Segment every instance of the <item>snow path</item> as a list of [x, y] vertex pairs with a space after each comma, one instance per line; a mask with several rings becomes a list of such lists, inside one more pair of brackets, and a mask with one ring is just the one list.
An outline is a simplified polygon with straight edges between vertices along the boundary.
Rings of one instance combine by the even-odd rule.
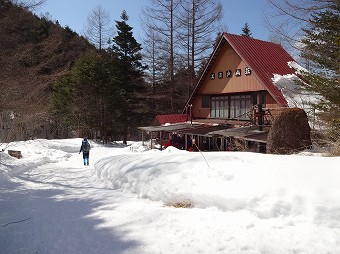
[[[226, 236], [223, 222], [219, 228], [214, 228], [223, 212], [212, 209], [209, 218], [206, 210], [196, 209], [182, 209], [166, 207], [161, 203], [143, 199], [138, 199], [134, 195], [113, 190], [110, 184], [99, 180], [94, 171], [93, 163], [88, 167], [83, 166], [81, 156], [73, 152], [63, 156], [68, 159], [46, 164], [39, 163], [20, 175], [12, 178], [10, 184], [1, 189], [2, 193], [6, 193], [6, 200], [0, 196], [1, 221], [6, 221], [12, 224], [0, 226], [0, 253], [80, 253], [179, 253], [226, 253], [222, 246], [227, 246], [230, 241], [235, 240], [233, 236]], [[98, 148], [94, 148], [91, 154], [98, 154]], [[215, 238], [217, 242], [210, 242], [211, 238]]]
[[[97, 181], [93, 168], [81, 166], [70, 168], [64, 162], [44, 165], [34, 168], [17, 178], [13, 189], [9, 191], [8, 200], [5, 202], [7, 213], [3, 213], [4, 207], [2, 203], [2, 216], [6, 216], [8, 221], [15, 221], [29, 218], [27, 221], [11, 225], [1, 229], [2, 237], [0, 242], [10, 243], [6, 249], [2, 248], [1, 253], [106, 253], [110, 249], [117, 253], [134, 245], [133, 241], [123, 239], [124, 232], [115, 227], [107, 229], [101, 225], [105, 222], [96, 211], [114, 210], [120, 203], [120, 195], [109, 189], [103, 184]], [[73, 165], [81, 165], [79, 156], [72, 156]]]
[[[7, 216], [7, 221], [28, 220], [7, 226], [2, 229], [0, 242], [9, 243], [0, 245], [7, 247], [1, 249], [0, 253], [124, 253], [187, 253], [196, 248], [200, 248], [203, 253], [211, 253], [206, 247], [205, 237], [211, 233], [221, 241], [222, 229], [212, 232], [211, 228], [216, 222], [217, 218], [212, 218], [215, 222], [211, 224], [204, 213], [197, 217], [192, 217], [189, 209], [178, 209], [164, 206], [160, 203], [137, 198], [121, 192], [114, 191], [98, 180], [94, 172], [93, 166], [87, 167], [81, 166], [70, 168], [65, 167], [70, 163], [58, 162], [37, 167], [16, 178], [14, 188], [8, 190], [8, 198], [1, 208], [3, 216]], [[189, 231], [191, 240], [184, 246], [178, 245]], [[74, 165], [79, 164], [79, 155], [70, 157]], [[146, 238], [141, 238], [141, 232], [147, 228]], [[188, 221], [192, 221], [193, 228], [188, 228]], [[169, 209], [173, 211], [173, 215], [169, 216]], [[149, 239], [150, 234], [156, 237]], [[230, 241], [232, 236], [225, 240]], [[7, 212], [3, 213], [5, 207]], [[154, 217], [158, 213], [158, 218]], [[159, 234], [163, 238], [158, 238]]]
[[[339, 158], [320, 158], [293, 156], [276, 156], [242, 153], [225, 154], [219, 153], [205, 154], [214, 168], [208, 171], [199, 153], [190, 153], [174, 155], [157, 152], [135, 153], [123, 146], [104, 147], [94, 143], [91, 151], [89, 168], [82, 165], [82, 156], [78, 154], [81, 139], [72, 140], [42, 141], [37, 140], [24, 142], [18, 149], [24, 151], [24, 158], [19, 160], [7, 158], [0, 162], [0, 254], [24, 253], [61, 254], [93, 254], [122, 253], [126, 254], [181, 253], [279, 254], [292, 253], [340, 253], [340, 208], [338, 199], [340, 192], [338, 185], [340, 178], [338, 171]], [[198, 206], [188, 209], [164, 206], [164, 202], [141, 198], [142, 191], [132, 192], [131, 186], [138, 181], [146, 185], [159, 177], [155, 185], [149, 185], [150, 191], [157, 185], [183, 189], [195, 199]], [[277, 165], [274, 173], [270, 175], [267, 169], [259, 170], [264, 158], [268, 164]], [[214, 190], [224, 185], [229, 188], [221, 189], [224, 197], [220, 198]], [[262, 196], [250, 192], [261, 189], [265, 190], [266, 195]], [[119, 179], [119, 184], [115, 190], [111, 182], [115, 179]], [[195, 198], [195, 189], [207, 196]], [[250, 184], [256, 175], [257, 183], [255, 190]], [[97, 175], [100, 171], [105, 176], [100, 179]], [[314, 166], [305, 167], [307, 160]], [[324, 164], [326, 169], [318, 170]], [[8, 178], [1, 172], [8, 172]], [[219, 156], [223, 156], [223, 160], [218, 160]], [[200, 184], [206, 184], [200, 190]], [[229, 167], [225, 168], [227, 162]]]

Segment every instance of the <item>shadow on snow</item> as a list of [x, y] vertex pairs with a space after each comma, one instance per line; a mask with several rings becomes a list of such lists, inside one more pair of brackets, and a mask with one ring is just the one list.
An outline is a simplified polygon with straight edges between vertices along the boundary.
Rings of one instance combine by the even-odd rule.
[[22, 188], [19, 184], [13, 183], [12, 185], [0, 190], [0, 239], [1, 253], [70, 253], [74, 254], [93, 253], [99, 254], [103, 253], [121, 253], [129, 249], [130, 251], [142, 244], [132, 240], [125, 240], [124, 234], [128, 233], [123, 230], [116, 227], [104, 228], [99, 225], [105, 221], [90, 215], [102, 204], [100, 200], [68, 199], [59, 199], [55, 197], [68, 196], [65, 190], [55, 189], [33, 190], [26, 187]]

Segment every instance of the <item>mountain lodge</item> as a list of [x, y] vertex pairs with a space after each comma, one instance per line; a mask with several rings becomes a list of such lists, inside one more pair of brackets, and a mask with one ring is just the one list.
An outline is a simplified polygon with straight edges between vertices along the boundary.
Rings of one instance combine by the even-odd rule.
[[151, 134], [151, 140], [157, 137], [162, 145], [163, 133], [170, 133], [170, 141], [173, 136], [177, 139], [181, 138], [180, 144], [176, 143], [176, 147], [184, 149], [215, 150], [223, 151], [228, 150], [241, 150], [265, 152], [268, 131], [272, 121], [281, 110], [290, 107], [283, 92], [274, 82], [274, 74], [282, 75], [294, 75], [295, 71], [287, 64], [295, 61], [280, 45], [248, 37], [226, 33], [222, 33], [190, 97], [185, 106], [182, 114], [157, 116], [158, 126], [139, 127], [142, 131]]

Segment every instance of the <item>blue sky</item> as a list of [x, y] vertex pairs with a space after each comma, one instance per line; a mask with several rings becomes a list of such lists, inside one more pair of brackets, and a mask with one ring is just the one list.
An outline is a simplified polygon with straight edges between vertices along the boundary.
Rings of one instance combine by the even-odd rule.
[[[39, 16], [39, 14], [48, 12], [51, 16], [53, 20], [58, 20], [61, 25], [64, 26], [68, 25], [71, 29], [82, 35], [87, 17], [92, 10], [99, 4], [110, 13], [113, 26], [114, 24], [114, 20], [120, 20], [120, 15], [123, 10], [127, 11], [129, 18], [128, 24], [134, 28], [133, 32], [137, 40], [142, 37], [140, 16], [141, 16], [142, 7], [150, 4], [150, 0], [63, 0], [47, 0], [47, 2], [41, 7], [35, 11]], [[270, 13], [270, 8], [266, 0], [221, 0], [223, 6], [224, 14], [223, 23], [230, 33], [239, 34], [242, 32], [242, 28], [246, 22], [249, 24], [253, 37], [262, 40], [269, 40], [270, 34], [265, 25], [264, 18], [264, 13]], [[221, 31], [216, 31], [216, 33], [223, 32], [223, 28]]]

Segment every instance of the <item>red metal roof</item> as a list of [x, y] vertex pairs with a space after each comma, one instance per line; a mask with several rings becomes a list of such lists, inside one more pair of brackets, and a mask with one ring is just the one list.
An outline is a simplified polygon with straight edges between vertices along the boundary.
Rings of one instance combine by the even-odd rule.
[[156, 121], [161, 125], [168, 123], [172, 124], [175, 123], [187, 122], [187, 118], [186, 114], [168, 114], [166, 115], [157, 115], [156, 117]]
[[272, 74], [281, 74], [279, 75], [293, 74], [294, 72], [288, 65], [287, 63], [295, 60], [278, 44], [264, 41], [244, 36], [226, 33], [223, 33], [208, 62], [190, 98], [187, 103], [187, 105], [192, 103], [195, 95], [196, 95], [214, 62], [225, 43], [228, 43], [236, 52], [240, 57], [252, 70], [252, 74], [256, 75], [279, 105], [284, 107], [288, 107], [288, 104], [282, 93], [273, 83], [272, 78], [275, 76]]
[[294, 70], [289, 67], [287, 63], [294, 60], [279, 44], [263, 41], [248, 37], [226, 33], [223, 35], [231, 46], [241, 58], [252, 70], [267, 88], [268, 92], [272, 95], [275, 100], [283, 106], [288, 106], [287, 102], [280, 90], [274, 85], [272, 79], [274, 74], [286, 75], [287, 74], [293, 74]]

